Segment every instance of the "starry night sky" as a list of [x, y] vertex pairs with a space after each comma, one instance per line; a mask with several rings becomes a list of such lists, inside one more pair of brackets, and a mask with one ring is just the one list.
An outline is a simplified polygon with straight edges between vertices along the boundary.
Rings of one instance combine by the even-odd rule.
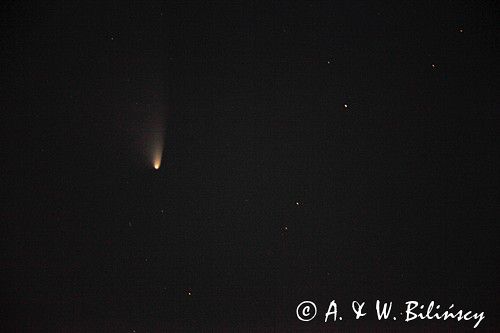
[[[350, 300], [432, 300], [487, 312], [482, 327], [498, 328], [499, 262], [498, 147], [498, 5], [491, 1], [353, 1], [295, 2], [258, 1], [228, 2], [79, 1], [26, 3], [9, 0], [1, 4], [2, 114], [2, 171], [1, 237], [2, 241], [1, 322], [11, 331], [160, 331], [249, 328], [288, 331], [307, 328], [326, 329], [338, 324], [300, 323], [295, 316], [295, 308], [302, 300], [313, 299], [324, 307], [334, 298], [349, 308]], [[157, 131], [164, 137], [162, 168], [154, 171], [148, 149]], [[446, 329], [470, 328], [469, 323], [410, 323], [403, 327]], [[373, 316], [364, 321], [339, 324], [342, 328], [383, 329]]]

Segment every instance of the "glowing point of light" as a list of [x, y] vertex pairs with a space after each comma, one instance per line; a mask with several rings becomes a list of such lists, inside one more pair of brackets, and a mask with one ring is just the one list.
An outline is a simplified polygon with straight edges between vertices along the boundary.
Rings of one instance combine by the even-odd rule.
[[154, 169], [157, 170], [160, 168], [162, 160], [162, 153], [163, 143], [161, 142], [159, 142], [155, 145], [157, 145], [154, 149], [152, 160]]

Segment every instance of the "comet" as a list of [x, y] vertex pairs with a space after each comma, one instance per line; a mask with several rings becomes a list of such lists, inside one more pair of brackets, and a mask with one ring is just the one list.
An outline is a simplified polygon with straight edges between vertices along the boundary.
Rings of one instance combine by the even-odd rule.
[[150, 156], [152, 164], [155, 170], [159, 169], [161, 165], [164, 145], [163, 126], [157, 125], [158, 127], [154, 129], [151, 138]]
[[157, 143], [157, 146], [154, 148], [153, 153], [153, 165], [154, 169], [158, 170], [160, 168], [161, 164], [163, 148], [163, 142]]
[[164, 94], [160, 93], [165, 91], [162, 78], [156, 75], [149, 75], [139, 84], [143, 84], [142, 88], [138, 87], [137, 100], [139, 101], [134, 104], [133, 109], [134, 113], [131, 118], [134, 123], [130, 126], [134, 128], [133, 133], [138, 135], [134, 140], [137, 145], [137, 149], [141, 159], [141, 167], [145, 167], [148, 169], [159, 170], [165, 160], [164, 152], [166, 144], [165, 138], [167, 107]]
[[158, 109], [152, 115], [146, 125], [146, 135], [145, 139], [147, 159], [152, 167], [156, 170], [160, 169], [162, 162], [164, 150], [164, 133], [165, 129], [164, 122], [164, 118], [162, 114]]

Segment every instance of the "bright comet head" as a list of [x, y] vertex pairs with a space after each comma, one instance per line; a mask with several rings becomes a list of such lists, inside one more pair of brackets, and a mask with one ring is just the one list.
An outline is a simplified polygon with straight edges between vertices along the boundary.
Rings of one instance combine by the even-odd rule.
[[154, 169], [158, 170], [160, 168], [162, 159], [162, 144], [159, 144], [159, 147], [156, 147], [153, 156], [153, 165]]
[[155, 160], [154, 163], [154, 167], [157, 171], [160, 167], [161, 161], [159, 160]]

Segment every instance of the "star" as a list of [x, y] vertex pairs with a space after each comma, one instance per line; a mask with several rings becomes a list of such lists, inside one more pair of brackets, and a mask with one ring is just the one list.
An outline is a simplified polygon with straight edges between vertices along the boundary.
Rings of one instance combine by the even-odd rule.
[[344, 108], [348, 108], [348, 104], [344, 104]]

